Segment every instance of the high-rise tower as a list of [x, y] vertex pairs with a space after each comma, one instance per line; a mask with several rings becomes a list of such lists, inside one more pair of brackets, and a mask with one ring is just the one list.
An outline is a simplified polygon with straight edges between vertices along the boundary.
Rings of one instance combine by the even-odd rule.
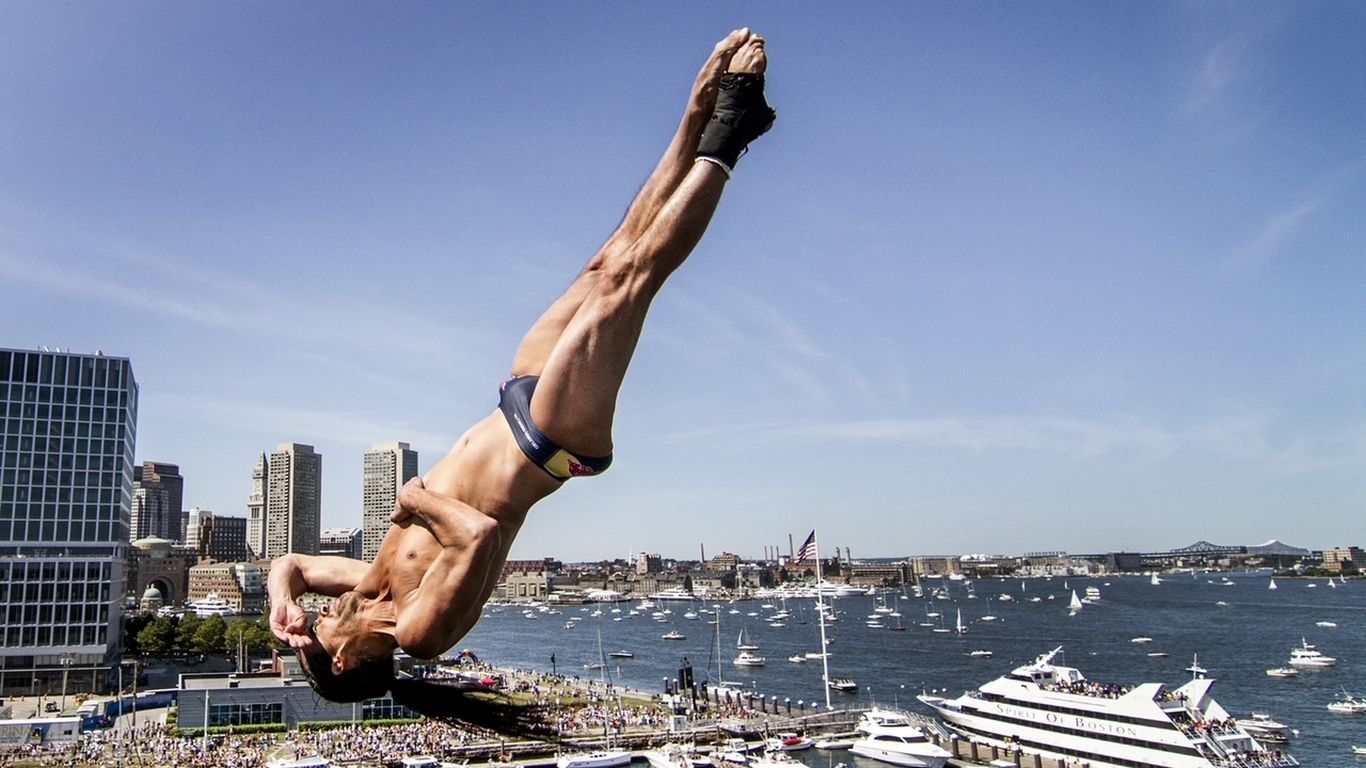
[[267, 467], [265, 509], [265, 534], [262, 557], [271, 559], [290, 553], [315, 555], [319, 553], [322, 457], [312, 446], [294, 443], [280, 445], [267, 458]]
[[268, 459], [263, 452], [259, 457], [252, 474], [252, 490], [248, 503], [247, 542], [252, 554], [257, 557], [265, 557], [266, 523], [266, 507], [268, 495], [267, 478]]
[[394, 509], [399, 489], [410, 479], [418, 474], [418, 454], [404, 442], [375, 444], [364, 456], [363, 475], [363, 531], [362, 558], [368, 562], [372, 562], [390, 525], [389, 518]]
[[182, 535], [181, 522], [183, 491], [183, 481], [178, 465], [148, 461], [133, 468], [133, 494], [130, 515], [130, 541], [151, 537], [180, 540]]
[[109, 670], [121, 653], [120, 600], [124, 594], [139, 390], [128, 359], [96, 354], [0, 349], [0, 488], [0, 658], [0, 689], [7, 693], [51, 691], [66, 676], [73, 691], [105, 686]]

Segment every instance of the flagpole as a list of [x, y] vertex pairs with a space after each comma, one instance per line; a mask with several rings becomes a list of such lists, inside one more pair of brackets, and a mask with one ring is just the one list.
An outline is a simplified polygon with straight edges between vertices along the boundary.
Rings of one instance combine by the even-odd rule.
[[832, 710], [828, 661], [829, 656], [826, 637], [825, 614], [823, 599], [823, 580], [819, 550], [818, 538], [813, 528], [813, 541], [816, 547], [816, 564], [818, 609], [821, 645], [819, 650], [821, 655], [823, 672], [822, 680], [825, 696], [825, 702], [827, 710]]

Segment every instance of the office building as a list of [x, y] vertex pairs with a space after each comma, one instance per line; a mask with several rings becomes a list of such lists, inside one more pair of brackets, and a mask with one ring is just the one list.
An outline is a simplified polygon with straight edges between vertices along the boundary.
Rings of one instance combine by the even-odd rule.
[[337, 556], [355, 559], [361, 559], [362, 547], [362, 528], [351, 527], [327, 529], [321, 532], [319, 554]]
[[9, 694], [50, 691], [66, 682], [74, 691], [102, 686], [121, 653], [120, 606], [125, 590], [125, 565], [133, 485], [138, 388], [129, 359], [96, 354], [0, 349], [0, 497], [0, 689]]
[[151, 537], [182, 541], [181, 506], [183, 495], [183, 480], [177, 465], [148, 461], [134, 468], [132, 505], [130, 511], [130, 541]]
[[194, 548], [200, 560], [208, 560], [220, 562], [244, 562], [250, 560], [252, 555], [247, 543], [247, 518], [217, 515], [205, 510], [200, 510], [200, 517], [195, 538], [196, 542]]
[[311, 446], [295, 443], [283, 444], [266, 456], [263, 508], [264, 536], [260, 552], [261, 558], [271, 559], [290, 553], [315, 555], [319, 552], [322, 458]]
[[375, 444], [364, 456], [363, 473], [363, 542], [361, 558], [369, 562], [373, 561], [385, 534], [390, 526], [389, 518], [394, 510], [399, 489], [418, 473], [418, 453], [410, 449], [408, 442]]

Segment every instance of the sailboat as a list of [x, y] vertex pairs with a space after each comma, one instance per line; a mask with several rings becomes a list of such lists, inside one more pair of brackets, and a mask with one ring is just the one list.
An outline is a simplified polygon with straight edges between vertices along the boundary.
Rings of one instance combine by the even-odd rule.
[[748, 635], [747, 628], [742, 628], [737, 640], [736, 649], [740, 651], [753, 651], [758, 649], [757, 645], [751, 642]]
[[1151, 578], [1150, 582], [1152, 586], [1157, 586], [1161, 584], [1161, 580], [1156, 572], [1151, 574]]
[[1070, 615], [1074, 615], [1083, 609], [1083, 604], [1075, 590], [1072, 590], [1070, 604], [1069, 602]]
[[[615, 768], [629, 765], [634, 757], [631, 751], [612, 748], [608, 722], [604, 720], [604, 735], [606, 743], [602, 749], [581, 753], [574, 753], [561, 756], [556, 761], [556, 768]], [[598, 635], [599, 667], [602, 671], [602, 684], [606, 690], [607, 685], [605, 657], [603, 653], [601, 632], [599, 628]]]
[[964, 624], [962, 618], [961, 609], [957, 609], [956, 625], [955, 630], [957, 635], [960, 637], [968, 632], [967, 628]]
[[1273, 576], [1268, 583], [1268, 589], [1273, 590], [1278, 589], [1278, 586]]

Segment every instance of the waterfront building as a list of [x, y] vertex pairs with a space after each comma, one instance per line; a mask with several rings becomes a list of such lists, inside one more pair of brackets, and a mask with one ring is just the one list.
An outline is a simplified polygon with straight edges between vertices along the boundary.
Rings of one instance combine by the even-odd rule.
[[657, 574], [663, 572], [663, 559], [661, 555], [657, 554], [648, 554], [642, 553], [636, 557], [636, 575], [641, 576], [652, 574]]
[[497, 598], [504, 601], [521, 601], [544, 600], [548, 597], [552, 580], [557, 563], [549, 559], [542, 560], [520, 560], [506, 561], [502, 569], [502, 575], [494, 593]]
[[899, 586], [909, 582], [909, 566], [906, 560], [854, 562], [848, 565], [846, 575], [849, 584], [864, 586], [883, 587]]
[[215, 595], [237, 614], [256, 615], [263, 613], [266, 601], [265, 573], [259, 565], [253, 563], [237, 562], [233, 563], [202, 563], [189, 569], [188, 603], [203, 601]]
[[264, 559], [272, 559], [290, 553], [317, 555], [319, 550], [322, 458], [310, 445], [287, 442], [265, 457], [265, 477], [263, 505], [263, 540], [257, 554]]
[[128, 358], [44, 350], [0, 349], [0, 533], [0, 689], [8, 693], [45, 691], [61, 686], [64, 679], [75, 690], [104, 685], [121, 652], [120, 611], [125, 584], [139, 389]]
[[361, 559], [363, 537], [361, 528], [352, 527], [327, 529], [321, 532], [319, 554], [337, 556], [355, 559]]
[[149, 537], [153, 537], [184, 541], [181, 522], [183, 491], [183, 479], [176, 464], [148, 461], [133, 468], [133, 492], [130, 512], [129, 535], [131, 541]]
[[1323, 566], [1325, 570], [1335, 573], [1352, 572], [1359, 571], [1366, 563], [1366, 557], [1358, 546], [1328, 548], [1323, 551]]
[[911, 558], [909, 562], [912, 574], [916, 577], [935, 576], [947, 576], [962, 573], [962, 566], [959, 556], [918, 556]]
[[403, 485], [418, 474], [418, 454], [405, 442], [375, 444], [364, 456], [363, 469], [363, 543], [360, 558], [370, 562], [374, 560], [384, 536], [390, 527], [390, 517], [396, 505], [398, 492]]
[[415, 713], [395, 703], [387, 696], [354, 704], [342, 704], [331, 702], [315, 693], [298, 670], [298, 663], [292, 658], [277, 657], [276, 666], [279, 671], [255, 674], [181, 674], [177, 702], [179, 722], [183, 724], [207, 724], [209, 728], [248, 725], [282, 724], [289, 729], [297, 729], [300, 723], [317, 722], [340, 722], [419, 717]]
[[137, 598], [146, 596], [148, 588], [156, 590], [164, 606], [180, 606], [187, 600], [189, 569], [196, 564], [198, 558], [194, 550], [160, 537], [147, 537], [133, 542], [129, 549], [126, 596]]

